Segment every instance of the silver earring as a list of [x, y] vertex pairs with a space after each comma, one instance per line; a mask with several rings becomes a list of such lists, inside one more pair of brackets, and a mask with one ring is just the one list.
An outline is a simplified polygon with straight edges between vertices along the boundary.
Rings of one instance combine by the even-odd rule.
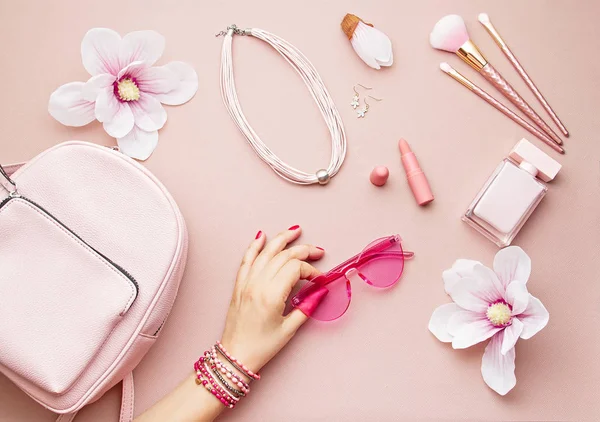
[[360, 104], [359, 101], [359, 94], [356, 89], [356, 88], [357, 85], [365, 89], [368, 90], [373, 89], [360, 84], [358, 84], [352, 87], [355, 94], [351, 103], [349, 104], [353, 107], [352, 108], [356, 110], [357, 106], [358, 108]]
[[[365, 98], [364, 101], [363, 99], [365, 105], [363, 108], [356, 111], [357, 113], [357, 118], [364, 118], [370, 107]], [[382, 99], [380, 99], [373, 97], [369, 95], [368, 97], [373, 99], [377, 101], [382, 101]]]

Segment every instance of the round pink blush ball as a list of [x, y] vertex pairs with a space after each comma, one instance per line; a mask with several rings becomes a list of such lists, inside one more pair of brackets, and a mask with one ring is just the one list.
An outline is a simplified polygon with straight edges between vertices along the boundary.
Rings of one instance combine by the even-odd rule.
[[370, 175], [370, 180], [373, 185], [378, 186], [382, 186], [386, 183], [389, 176], [389, 171], [387, 167], [383, 166], [376, 166], [372, 171]]

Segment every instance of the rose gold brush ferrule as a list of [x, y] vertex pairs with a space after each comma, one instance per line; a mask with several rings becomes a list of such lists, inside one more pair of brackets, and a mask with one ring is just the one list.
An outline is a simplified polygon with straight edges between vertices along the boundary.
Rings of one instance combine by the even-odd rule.
[[456, 52], [457, 55], [476, 70], [479, 71], [485, 66], [486, 66], [488, 62], [476, 46], [471, 40], [467, 40]]
[[491, 22], [488, 15], [482, 12], [478, 17], [478, 19], [502, 51], [513, 66], [544, 108], [550, 117], [560, 130], [564, 136], [569, 136], [569, 132], [548, 103], [518, 60]]

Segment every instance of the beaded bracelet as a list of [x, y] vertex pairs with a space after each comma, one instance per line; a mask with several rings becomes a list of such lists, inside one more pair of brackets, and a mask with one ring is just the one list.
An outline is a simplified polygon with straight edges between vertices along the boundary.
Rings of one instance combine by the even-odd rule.
[[[206, 351], [204, 356], [215, 376], [216, 376], [226, 389], [238, 396], [245, 396], [250, 392], [249, 387], [235, 376], [229, 368], [224, 367], [224, 365], [214, 358], [210, 351]], [[229, 383], [234, 382], [233, 386]]]
[[232, 410], [239, 399], [232, 396], [220, 387], [217, 382], [212, 376], [206, 368], [204, 364], [204, 359], [202, 356], [199, 361], [195, 362], [194, 367], [197, 375], [196, 382], [198, 385], [202, 385], [210, 392], [225, 406]]
[[232, 369], [229, 368], [222, 363], [218, 357], [217, 352], [215, 347], [213, 346], [209, 356], [212, 361], [211, 362], [216, 366], [218, 370], [222, 373], [242, 390], [243, 392], [248, 393], [250, 388], [248, 384], [243, 381], [239, 375], [235, 374]]
[[228, 353], [220, 341], [217, 341], [215, 346], [221, 353], [226, 359], [232, 365], [241, 372], [245, 374], [250, 378], [252, 378], [256, 380], [260, 380], [260, 375], [250, 370], [244, 365], [235, 358]]

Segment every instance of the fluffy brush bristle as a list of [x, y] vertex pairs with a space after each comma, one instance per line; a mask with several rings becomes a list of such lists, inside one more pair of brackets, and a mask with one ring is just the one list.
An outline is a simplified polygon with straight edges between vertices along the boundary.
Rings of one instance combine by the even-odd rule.
[[438, 21], [434, 27], [430, 35], [430, 43], [432, 47], [454, 53], [467, 41], [470, 39], [463, 19], [458, 15], [447, 15]]
[[489, 16], [485, 13], [481, 13], [478, 15], [478, 19], [480, 23], [485, 24], [490, 23], [490, 21]]

